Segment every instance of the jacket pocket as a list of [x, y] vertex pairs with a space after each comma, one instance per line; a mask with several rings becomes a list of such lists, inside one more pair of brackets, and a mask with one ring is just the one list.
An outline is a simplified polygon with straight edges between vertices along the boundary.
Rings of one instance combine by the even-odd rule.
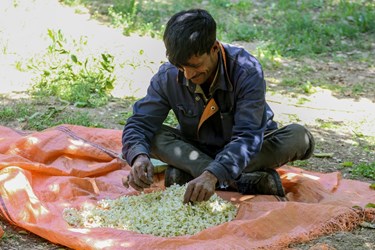
[[178, 112], [183, 116], [188, 117], [196, 117], [198, 114], [197, 110], [194, 105], [186, 105], [181, 104], [177, 105]]
[[177, 106], [177, 113], [176, 115], [178, 119], [180, 127], [181, 132], [188, 138], [190, 139], [194, 139], [196, 138], [196, 134], [197, 128], [199, 121], [199, 117], [198, 110], [197, 106], [193, 105], [185, 104], [180, 104], [178, 105]]

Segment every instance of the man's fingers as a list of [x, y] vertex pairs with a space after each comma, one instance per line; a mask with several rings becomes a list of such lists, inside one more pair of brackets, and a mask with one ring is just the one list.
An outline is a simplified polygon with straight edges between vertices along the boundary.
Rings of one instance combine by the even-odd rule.
[[191, 192], [190, 201], [193, 202], [198, 201], [198, 197], [202, 189], [201, 186], [195, 185], [192, 194]]
[[132, 175], [129, 175], [129, 177], [128, 181], [129, 185], [135, 189], [135, 190], [139, 191], [143, 191], [144, 188], [136, 183]]
[[123, 185], [127, 188], [129, 188], [129, 176], [125, 176], [127, 177], [123, 177], [122, 180]]
[[136, 183], [142, 186], [146, 185], [146, 187], [148, 187], [152, 184], [153, 180], [151, 178], [151, 182], [150, 179], [148, 177], [148, 168], [145, 167], [147, 166], [136, 166], [138, 167], [134, 167]]
[[127, 176], [122, 178], [122, 182], [125, 187], [128, 188], [131, 186], [133, 188], [138, 191], [143, 191], [143, 187], [137, 184], [132, 176], [134, 175], [130, 174]]
[[206, 192], [205, 195], [204, 199], [202, 200], [207, 201], [210, 199], [210, 198], [214, 193], [215, 192]]
[[151, 186], [150, 185], [145, 172], [141, 170], [137, 170], [139, 171], [134, 174], [134, 183], [143, 188], [147, 188]]
[[190, 185], [188, 184], [187, 188], [184, 195], [184, 199], [183, 202], [186, 203], [190, 202], [191, 199], [191, 195], [194, 189], [194, 185]]
[[147, 169], [147, 178], [150, 184], [154, 183], [153, 182], [153, 174], [154, 168], [152, 164], [148, 164]]
[[205, 189], [202, 188], [200, 191], [196, 201], [200, 202], [205, 200], [206, 193], [207, 193]]

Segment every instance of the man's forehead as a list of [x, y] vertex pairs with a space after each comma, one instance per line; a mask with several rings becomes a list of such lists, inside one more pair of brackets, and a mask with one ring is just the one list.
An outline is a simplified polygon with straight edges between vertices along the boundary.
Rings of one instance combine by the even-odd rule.
[[182, 65], [184, 66], [188, 66], [193, 67], [198, 66], [203, 63], [208, 55], [206, 54], [208, 53], [205, 53], [201, 55], [193, 55], [193, 56], [189, 58], [187, 62]]

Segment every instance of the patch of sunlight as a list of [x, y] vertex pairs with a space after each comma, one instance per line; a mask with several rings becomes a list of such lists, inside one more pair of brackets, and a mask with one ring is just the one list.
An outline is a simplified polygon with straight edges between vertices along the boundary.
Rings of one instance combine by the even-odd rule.
[[279, 78], [267, 77], [266, 76], [267, 83], [272, 84], [276, 84], [276, 85], [281, 83], [281, 80]]
[[296, 178], [297, 178], [302, 175], [303, 176], [313, 180], [319, 180], [320, 178], [320, 177], [308, 174], [302, 173], [303, 174], [291, 173], [288, 173], [284, 174], [281, 178], [283, 179], [292, 180]]
[[72, 144], [68, 146], [68, 149], [72, 151], [75, 151], [82, 147], [90, 147], [90, 145], [81, 140], [69, 139], [69, 142]]
[[26, 146], [27, 146], [29, 147], [34, 145], [40, 142], [41, 141], [37, 138], [33, 136], [29, 136], [31, 137], [27, 137], [27, 141]]
[[97, 249], [102, 249], [108, 247], [110, 247], [114, 245], [114, 241], [110, 239], [106, 239], [108, 240], [101, 240], [94, 243], [94, 248]]
[[120, 246], [123, 247], [129, 248], [134, 246], [134, 243], [127, 242], [123, 242], [123, 244], [122, 242]]
[[197, 160], [199, 156], [199, 153], [196, 151], [194, 150], [190, 152], [189, 157], [190, 160]]
[[78, 40], [82, 37], [86, 37], [85, 53], [93, 55], [99, 55], [104, 52], [114, 56], [116, 64], [123, 64], [127, 66], [115, 72], [117, 81], [111, 94], [116, 97], [132, 96], [137, 97], [144, 96], [152, 76], [166, 59], [164, 44], [161, 40], [149, 37], [133, 36], [123, 36], [122, 29], [110, 27], [92, 18], [88, 10], [77, 14], [74, 9], [63, 5], [59, 1], [43, 0], [23, 1], [1, 0], [0, 17], [0, 82], [1, 88], [0, 93], [10, 93], [14, 91], [26, 91], [32, 83], [33, 75], [29, 72], [22, 72], [16, 69], [17, 62], [26, 62], [31, 58], [39, 55], [49, 47], [50, 41], [48, 34], [48, 29], [61, 31], [68, 40]]
[[[19, 173], [12, 179], [10, 179], [6, 181], [5, 182], [3, 185], [5, 189], [6, 189], [8, 193], [12, 194], [25, 189], [30, 188], [31, 188], [28, 184], [28, 180], [22, 175]], [[8, 175], [9, 177], [9, 174]]]
[[77, 233], [87, 234], [91, 232], [91, 229], [83, 228], [70, 228], [67, 230]]
[[60, 186], [57, 184], [50, 184], [52, 185], [48, 185], [50, 186], [48, 187], [50, 191], [54, 192], [55, 193], [59, 193], [60, 191]]
[[346, 144], [353, 145], [358, 145], [358, 142], [351, 139], [346, 139], [342, 141]]
[[181, 157], [182, 153], [182, 151], [180, 147], [175, 147], [174, 150], [174, 154], [177, 156]]
[[35, 219], [42, 215], [48, 214], [49, 213], [48, 209], [47, 209], [40, 204], [40, 202], [36, 202], [38, 203], [29, 203], [25, 205], [25, 207], [26, 209], [21, 212], [22, 221], [27, 221], [31, 222], [31, 218]]
[[302, 173], [302, 176], [306, 177], [313, 180], [319, 180], [320, 178], [320, 177], [308, 174]]
[[375, 112], [368, 112], [371, 110], [375, 110], [375, 103], [371, 100], [367, 98], [361, 98], [357, 100], [354, 100], [350, 98], [337, 98], [332, 95], [332, 91], [319, 88], [317, 88], [317, 92], [309, 96], [309, 103], [298, 104], [298, 99], [286, 97], [279, 93], [267, 94], [267, 99], [275, 114], [275, 120], [284, 123], [291, 123], [290, 115], [295, 115], [302, 123], [319, 126], [317, 121], [322, 120], [331, 120], [341, 122], [348, 124], [355, 122], [364, 134], [368, 135], [375, 134], [375, 126], [363, 127], [375, 120]]
[[85, 144], [85, 142], [81, 140], [77, 140], [72, 139], [68, 140], [74, 145], [79, 146], [84, 146]]
[[[9, 172], [5, 172], [7, 171], [7, 168], [4, 168], [3, 170], [0, 171], [1, 175], [0, 176], [0, 182], [4, 181], [9, 178], [9, 174], [10, 176]], [[6, 170], [4, 171], [3, 171], [4, 169]]]
[[241, 197], [240, 197], [239, 201], [242, 202], [248, 200], [249, 200], [255, 197], [255, 195], [245, 195]]
[[282, 176], [281, 177], [283, 180], [284, 178], [288, 180], [292, 180], [298, 176], [298, 174], [294, 173], [287, 173]]
[[[28, 179], [21, 173], [17, 173], [13, 178], [8, 180], [4, 182], [3, 186], [7, 191], [10, 198], [13, 195], [17, 196], [16, 193], [19, 192], [25, 192], [30, 202], [30, 203], [25, 204], [25, 207], [29, 209], [35, 217], [48, 213], [48, 210], [41, 205], [39, 200], [38, 198], [33, 191]], [[30, 217], [30, 213], [29, 213], [25, 210], [22, 211], [23, 215], [22, 216], [24, 220], [28, 219]]]

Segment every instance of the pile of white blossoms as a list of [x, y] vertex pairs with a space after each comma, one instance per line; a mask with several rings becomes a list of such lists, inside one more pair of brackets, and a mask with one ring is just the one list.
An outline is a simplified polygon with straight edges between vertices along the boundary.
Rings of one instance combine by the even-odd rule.
[[129, 196], [124, 196], [114, 200], [106, 199], [98, 201], [96, 205], [86, 205], [79, 209], [72, 208], [68, 208], [63, 211], [63, 217], [73, 227], [93, 228], [102, 227], [108, 227], [133, 231], [144, 234], [149, 234], [157, 236], [168, 237], [186, 235], [193, 235], [207, 228], [214, 226], [233, 220], [237, 212], [237, 207], [230, 202], [224, 200], [215, 194], [207, 201], [184, 204], [183, 197], [187, 186], [174, 185], [162, 191], [156, 191], [151, 193]]

